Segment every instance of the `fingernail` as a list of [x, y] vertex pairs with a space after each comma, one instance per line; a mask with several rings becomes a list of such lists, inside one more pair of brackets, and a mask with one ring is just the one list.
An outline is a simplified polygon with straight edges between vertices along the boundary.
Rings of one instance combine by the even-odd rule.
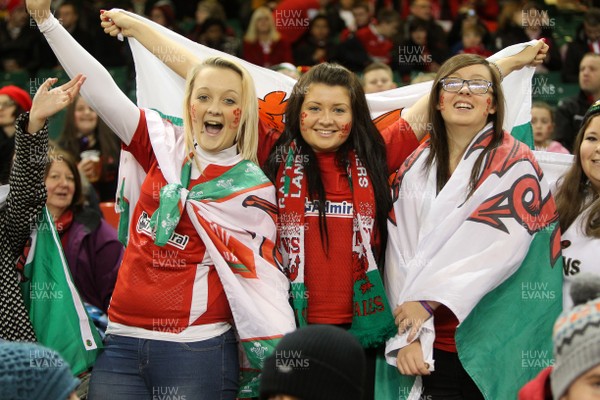
[[545, 43], [547, 44], [547, 40], [548, 39], [544, 38], [539, 39], [541, 40]]
[[101, 9], [100, 12], [100, 14], [104, 14], [104, 13], [106, 10]]

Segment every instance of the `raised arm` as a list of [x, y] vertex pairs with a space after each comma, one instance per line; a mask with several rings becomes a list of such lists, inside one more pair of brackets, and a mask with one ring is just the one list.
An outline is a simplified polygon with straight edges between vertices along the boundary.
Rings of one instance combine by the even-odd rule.
[[149, 51], [157, 57], [171, 69], [180, 76], [185, 79], [189, 70], [200, 61], [194, 54], [187, 49], [156, 30], [142, 20], [129, 15], [121, 10], [101, 11], [101, 25], [104, 29], [105, 33], [115, 36], [119, 34], [136, 39]]
[[[503, 58], [495, 62], [504, 77], [515, 71], [520, 69], [528, 65], [535, 66], [543, 63], [549, 48], [547, 44], [541, 40], [534, 46], [528, 46], [520, 52], [511, 56]], [[429, 94], [422, 97], [412, 106], [404, 112], [402, 116], [410, 125], [418, 139], [420, 141], [427, 132], [428, 123], [423, 123], [430, 121], [428, 114], [428, 110]], [[499, 73], [497, 69], [493, 68], [496, 74]]]
[[60, 63], [70, 77], [74, 77], [77, 73], [83, 73], [87, 78], [86, 83], [81, 90], [82, 95], [90, 105], [119, 137], [124, 143], [129, 144], [138, 125], [140, 116], [140, 111], [137, 107], [118, 87], [107, 70], [82, 47], [76, 41], [62, 26], [50, 12], [50, 0], [26, 0], [27, 9], [38, 25]]

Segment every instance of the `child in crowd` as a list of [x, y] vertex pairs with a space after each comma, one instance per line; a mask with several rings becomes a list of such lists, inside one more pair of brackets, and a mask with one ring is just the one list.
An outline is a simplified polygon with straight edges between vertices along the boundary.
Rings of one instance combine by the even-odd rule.
[[366, 67], [363, 73], [363, 77], [362, 82], [365, 93], [374, 93], [392, 89], [397, 87], [393, 78], [393, 73], [390, 67], [386, 64], [379, 62], [375, 62]]
[[531, 122], [535, 147], [535, 150], [552, 152], [566, 154], [570, 154], [568, 150], [560, 143], [552, 139], [554, 132], [554, 111], [552, 107], [546, 103], [542, 102], [535, 102], [532, 106], [531, 113], [532, 117]]

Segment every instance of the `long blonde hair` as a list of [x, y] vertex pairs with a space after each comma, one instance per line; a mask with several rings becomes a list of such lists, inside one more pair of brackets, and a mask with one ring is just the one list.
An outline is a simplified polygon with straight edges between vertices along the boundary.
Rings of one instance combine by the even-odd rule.
[[190, 108], [195, 80], [201, 70], [208, 67], [231, 70], [240, 75], [242, 82], [241, 107], [242, 112], [240, 122], [236, 136], [237, 149], [242, 158], [258, 164], [257, 154], [258, 142], [258, 104], [256, 92], [253, 80], [247, 70], [237, 63], [231, 60], [221, 57], [210, 57], [194, 67], [188, 74], [185, 88], [183, 108], [184, 129], [186, 150], [186, 154], [193, 152], [195, 143]]
[[254, 43], [258, 40], [257, 33], [257, 22], [259, 18], [266, 17], [270, 20], [270, 34], [269, 39], [274, 42], [278, 41], [280, 39], [280, 35], [275, 26], [275, 22], [271, 11], [268, 7], [262, 6], [256, 9], [253, 13], [250, 20], [249, 25], [244, 36], [244, 41]]

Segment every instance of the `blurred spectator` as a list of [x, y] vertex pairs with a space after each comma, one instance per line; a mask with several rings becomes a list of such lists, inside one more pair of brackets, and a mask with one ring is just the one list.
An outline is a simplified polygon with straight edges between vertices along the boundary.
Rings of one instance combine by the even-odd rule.
[[458, 17], [454, 20], [451, 28], [448, 34], [448, 44], [451, 50], [452, 54], [457, 54], [457, 50], [462, 44], [462, 39], [463, 29], [468, 26], [468, 27], [479, 26], [483, 31], [482, 44], [488, 49], [494, 48], [493, 43], [492, 36], [483, 20], [479, 17], [474, 9], [468, 9], [463, 12], [459, 13]]
[[410, 0], [410, 13], [405, 22], [404, 28], [402, 31], [402, 41], [406, 42], [410, 40], [410, 31], [415, 28], [415, 21], [419, 20], [425, 23], [418, 26], [424, 26], [427, 32], [427, 46], [433, 57], [433, 61], [438, 64], [443, 63], [448, 56], [447, 36], [442, 26], [437, 23], [433, 16], [432, 9], [432, 4], [431, 0]]
[[318, 13], [327, 16], [329, 24], [331, 35], [335, 42], [337, 41], [341, 32], [346, 28], [346, 21], [342, 15], [342, 11], [346, 11], [351, 15], [346, 17], [350, 19], [354, 19], [351, 13], [351, 5], [352, 1], [346, 0], [333, 1], [331, 0], [320, 0], [321, 7], [318, 11]]
[[[56, 17], [67, 31], [72, 35], [79, 44], [87, 50], [95, 54], [95, 47], [91, 34], [82, 27], [80, 23], [80, 17], [78, 4], [73, 0], [64, 0], [58, 7], [56, 11]], [[38, 44], [40, 51], [40, 67], [48, 69], [59, 68], [60, 64], [50, 47], [40, 34], [38, 38]]]
[[499, 1], [477, 0], [448, 0], [442, 9], [441, 19], [446, 19], [455, 20], [460, 14], [464, 14], [468, 12], [468, 10], [474, 10], [478, 17], [484, 20], [493, 22], [497, 21], [499, 10]]
[[402, 43], [399, 47], [398, 71], [402, 76], [403, 81], [408, 82], [412, 73], [417, 72], [436, 72], [440, 67], [440, 62], [436, 61], [445, 57], [441, 54], [434, 54], [431, 50], [429, 46], [427, 23], [420, 19], [413, 19], [409, 26], [409, 36], [408, 40]]
[[372, 21], [373, 16], [372, 14], [371, 7], [368, 2], [362, 1], [356, 1], [352, 8], [352, 13], [354, 20], [354, 24], [350, 26], [347, 25], [345, 29], [341, 32], [340, 37], [340, 41], [346, 41], [350, 35], [354, 33], [360, 29], [365, 27], [369, 25]]
[[218, 19], [224, 22], [226, 21], [226, 15], [222, 5], [216, 0], [200, 0], [197, 5], [195, 15], [195, 24], [192, 29], [192, 30], [188, 36], [192, 41], [200, 42], [201, 29], [205, 21], [210, 18]]
[[28, 399], [61, 400], [74, 400], [79, 399], [76, 393], [76, 389], [80, 381], [73, 376], [69, 365], [57, 352], [41, 345], [33, 343], [25, 343], [0, 341], [0, 397], [4, 400], [24, 400]]
[[536, 68], [536, 72], [558, 71], [561, 69], [562, 63], [559, 49], [552, 37], [553, 20], [550, 19], [547, 11], [542, 9], [533, 2], [529, 2], [522, 5], [518, 2], [513, 1], [504, 5], [500, 18], [498, 30], [496, 34], [496, 48], [500, 50], [511, 45], [529, 41], [533, 39], [544, 39], [550, 48], [542, 65]]
[[566, 154], [570, 154], [568, 150], [562, 146], [559, 142], [553, 140], [554, 130], [554, 111], [552, 107], [546, 103], [542, 102], [536, 102], [532, 104], [531, 113], [531, 123], [535, 148], [538, 151], [545, 151]]
[[568, 44], [562, 72], [562, 78], [564, 82], [577, 82], [578, 78], [580, 62], [585, 54], [589, 52], [600, 54], [600, 8], [590, 8], [585, 14], [581, 25], [577, 30], [572, 42]]
[[243, 50], [243, 58], [247, 61], [260, 66], [267, 67], [285, 62], [290, 62], [293, 60], [290, 44], [282, 40], [279, 33], [276, 29], [273, 17], [270, 9], [266, 7], [259, 7], [253, 13], [246, 33], [244, 37]]
[[82, 299], [86, 302], [106, 312], [113, 292], [124, 249], [117, 236], [117, 232], [96, 211], [83, 206], [82, 185], [78, 169], [72, 157], [66, 152], [55, 151], [49, 155], [49, 162], [46, 167], [45, 176], [45, 184], [48, 195], [46, 205], [53, 218], [74, 283]]
[[581, 61], [579, 69], [579, 84], [580, 90], [577, 95], [560, 101], [557, 108], [556, 115], [556, 128], [555, 139], [571, 152], [573, 151], [573, 146], [575, 137], [580, 128], [584, 116], [589, 107], [593, 104], [595, 100], [600, 99], [600, 54], [590, 53], [586, 53]]
[[394, 81], [392, 69], [387, 64], [376, 62], [367, 66], [363, 72], [362, 82], [365, 93], [374, 93], [392, 89], [397, 87]]
[[293, 55], [295, 64], [299, 66], [310, 66], [331, 60], [335, 58], [337, 54], [337, 47], [331, 39], [328, 18], [324, 15], [318, 15], [310, 21], [308, 31], [304, 36], [293, 48]]
[[396, 12], [387, 10], [381, 10], [377, 17], [377, 21], [370, 24], [358, 30], [355, 35], [362, 45], [373, 62], [381, 62], [391, 66], [394, 45], [394, 38], [397, 36], [400, 22], [399, 16]]
[[179, 29], [177, 25], [176, 17], [174, 8], [171, 2], [167, 0], [160, 0], [152, 6], [149, 16], [151, 20], [175, 32], [179, 32]]
[[64, 129], [58, 140], [59, 146], [68, 152], [79, 163], [78, 167], [81, 172], [94, 187], [101, 202], [114, 201], [116, 192], [118, 167], [120, 155], [120, 144], [117, 137], [113, 134], [105, 123], [99, 118], [97, 114], [87, 103], [83, 97], [79, 96], [67, 109]]
[[13, 85], [0, 88], [0, 184], [7, 184], [8, 182], [15, 145], [15, 134], [16, 130], [15, 123], [17, 116], [26, 111], [31, 109], [32, 101], [28, 93], [24, 90]]
[[480, 25], [475, 25], [467, 24], [463, 25], [462, 32], [461, 42], [459, 46], [455, 46], [455, 50], [453, 51], [453, 55], [462, 53], [477, 54], [485, 58], [491, 56], [492, 52], [485, 47], [483, 43], [483, 39], [486, 32]]
[[204, 21], [200, 30], [198, 43], [234, 56], [239, 57], [240, 53], [240, 41], [235, 37], [227, 35], [227, 27], [225, 22], [219, 19], [211, 17]]
[[6, 7], [8, 14], [7, 19], [0, 21], [0, 68], [5, 71], [9, 72], [13, 72], [25, 70], [32, 72], [37, 68], [39, 60], [35, 52], [38, 37], [36, 31], [29, 26], [29, 18], [23, 0], [8, 0]]

